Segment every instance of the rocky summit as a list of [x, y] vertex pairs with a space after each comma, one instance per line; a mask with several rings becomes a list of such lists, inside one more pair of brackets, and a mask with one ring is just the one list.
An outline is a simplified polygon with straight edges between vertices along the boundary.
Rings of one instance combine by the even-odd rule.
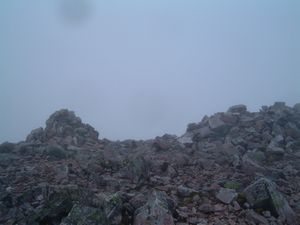
[[204, 117], [200, 122], [189, 124], [185, 133], [179, 137], [167, 134], [150, 140], [138, 141], [134, 140], [112, 141], [99, 137], [97, 131], [91, 126], [82, 122], [73, 112], [66, 109], [59, 110], [50, 116], [44, 128], [38, 128], [32, 131], [25, 140], [18, 143], [4, 143], [0, 145], [0, 224], [13, 225], [196, 225], [300, 225], [300, 104], [291, 107], [282, 102], [277, 102], [270, 106], [263, 106], [259, 112], [249, 112], [245, 105], [232, 106], [227, 111]]

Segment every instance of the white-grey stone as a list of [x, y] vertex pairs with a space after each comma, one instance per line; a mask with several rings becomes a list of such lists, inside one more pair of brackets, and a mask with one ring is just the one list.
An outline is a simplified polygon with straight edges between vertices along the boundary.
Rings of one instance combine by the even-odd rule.
[[221, 188], [217, 194], [216, 197], [217, 199], [226, 204], [230, 204], [237, 196], [238, 195], [234, 189], [222, 188]]

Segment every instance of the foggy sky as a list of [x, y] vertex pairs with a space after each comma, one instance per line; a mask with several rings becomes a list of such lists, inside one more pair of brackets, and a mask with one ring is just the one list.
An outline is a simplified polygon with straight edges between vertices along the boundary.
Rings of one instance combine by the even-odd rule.
[[74, 110], [83, 121], [92, 125], [100, 132], [100, 138], [119, 139], [133, 138], [138, 139], [150, 138], [167, 133], [179, 135], [183, 134], [188, 123], [201, 121], [202, 117], [220, 111], [226, 111], [230, 105], [242, 103], [247, 105], [249, 110], [256, 111], [263, 105], [269, 105], [276, 101], [284, 101], [291, 106], [300, 101], [300, 0], [255, 0], [247, 1], [175, 0], [127, 1], [115, 0], [110, 1], [84, 0], [1, 0], [0, 8], [0, 141], [22, 141], [32, 129], [45, 125], [45, 120], [56, 110], [63, 108]]

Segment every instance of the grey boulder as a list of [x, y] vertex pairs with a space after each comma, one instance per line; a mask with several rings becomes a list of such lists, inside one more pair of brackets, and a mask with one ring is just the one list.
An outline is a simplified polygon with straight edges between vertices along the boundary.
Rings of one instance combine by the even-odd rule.
[[174, 221], [170, 210], [168, 204], [166, 196], [163, 192], [160, 192], [154, 191], [146, 204], [137, 210], [136, 209], [133, 225], [174, 225]]
[[290, 224], [294, 224], [295, 219], [296, 217], [294, 212], [284, 197], [280, 192], [276, 190], [276, 184], [265, 178], [261, 178], [249, 186], [244, 190], [245, 197], [249, 204], [254, 208], [259, 208], [267, 210], [272, 212], [274, 216], [278, 216], [284, 220], [285, 220]]

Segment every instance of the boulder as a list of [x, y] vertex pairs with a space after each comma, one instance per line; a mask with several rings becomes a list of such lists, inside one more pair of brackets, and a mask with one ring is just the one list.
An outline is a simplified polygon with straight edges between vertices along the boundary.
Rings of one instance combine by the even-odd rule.
[[268, 146], [267, 150], [266, 151], [266, 155], [269, 161], [277, 160], [282, 159], [283, 155], [284, 157], [285, 151], [283, 148], [275, 146]]
[[174, 135], [173, 135], [166, 134], [161, 137], [156, 137], [152, 145], [153, 149], [155, 149], [157, 151], [165, 151], [169, 150], [173, 148], [176, 148], [178, 144], [181, 144], [177, 141], [177, 137]]
[[[287, 122], [289, 123], [285, 124], [285, 132], [286, 136], [288, 136], [294, 139], [299, 139], [300, 137], [300, 129], [299, 124], [297, 127], [297, 124], [293, 122]], [[298, 120], [300, 121], [300, 117]]]
[[216, 130], [222, 128], [226, 125], [225, 123], [221, 118], [221, 114], [216, 114], [212, 116], [211, 116], [208, 121], [209, 125], [209, 126], [212, 130]]
[[235, 105], [230, 107], [227, 112], [232, 113], [243, 113], [247, 112], [247, 107], [245, 105], [241, 104], [237, 105]]
[[19, 157], [17, 155], [10, 153], [3, 153], [1, 154], [0, 155], [0, 170], [1, 168], [1, 167], [5, 169], [11, 166], [16, 166], [15, 162], [16, 162]]
[[130, 199], [129, 203], [134, 210], [135, 210], [141, 207], [147, 203], [147, 198], [144, 194], [140, 193], [136, 194], [133, 198]]
[[212, 136], [221, 137], [222, 137], [226, 135], [229, 131], [232, 125], [233, 125], [236, 123], [236, 119], [235, 115], [226, 113], [216, 113], [208, 119], [208, 124], [210, 129], [213, 133], [214, 135]]
[[174, 225], [174, 222], [170, 208], [169, 208], [166, 195], [162, 192], [154, 191], [145, 205], [137, 210], [136, 210], [134, 218], [134, 222], [133, 225], [165, 225]]
[[1, 144], [0, 147], [0, 154], [3, 153], [10, 153], [14, 150], [15, 146], [15, 144], [9, 142], [5, 142]]
[[39, 198], [44, 200], [44, 204], [39, 207], [34, 213], [28, 216], [25, 220], [26, 224], [41, 224], [56, 223], [60, 221], [70, 211], [73, 206], [73, 202], [68, 192], [73, 193], [77, 192], [77, 187], [66, 187], [58, 188], [51, 186], [45, 186], [41, 188], [42, 190], [42, 194]]
[[186, 132], [193, 132], [193, 131], [198, 129], [202, 126], [201, 125], [200, 123], [190, 123], [187, 125], [187, 129]]
[[72, 208], [67, 217], [63, 219], [60, 225], [76, 225], [74, 224], [81, 225], [109, 225], [111, 224], [105, 214], [101, 209], [87, 206], [82, 206], [75, 204]]
[[282, 135], [277, 135], [276, 137], [272, 139], [266, 150], [266, 154], [267, 158], [271, 161], [274, 160], [278, 160], [282, 158], [284, 156], [285, 152], [284, 148], [281, 146], [284, 146], [284, 139]]
[[296, 113], [300, 113], [300, 103], [296, 103], [293, 107], [293, 108]]
[[234, 189], [224, 188], [220, 188], [220, 189], [217, 194], [216, 197], [217, 199], [226, 204], [230, 204], [237, 196], [238, 195]]
[[44, 155], [48, 156], [49, 160], [54, 160], [52, 161], [66, 159], [67, 157], [67, 151], [66, 153], [65, 149], [58, 145], [50, 145], [46, 146], [46, 147], [44, 151]]
[[[42, 204], [31, 214], [25, 218], [23, 222], [27, 224], [59, 224], [61, 220], [61, 225], [82, 224], [91, 225], [89, 224], [117, 225], [121, 223], [122, 216], [121, 215], [123, 201], [120, 194], [104, 195], [106, 194], [99, 195], [95, 195], [92, 190], [78, 187], [77, 185], [64, 185], [52, 186], [47, 184], [37, 188], [24, 196], [27, 198], [36, 198], [40, 200]], [[22, 196], [23, 200], [19, 200], [19, 202], [26, 202]]]
[[41, 143], [45, 141], [45, 133], [43, 128], [41, 127], [39, 128], [37, 128], [31, 131], [31, 133], [26, 137], [26, 141], [29, 142], [37, 143]]
[[210, 128], [207, 126], [203, 127], [202, 127], [194, 131], [195, 135], [196, 135], [197, 139], [200, 139], [208, 137], [212, 132]]
[[245, 189], [243, 192], [248, 203], [254, 208], [258, 208], [270, 211], [275, 217], [279, 216], [285, 220], [290, 224], [294, 224], [296, 216], [294, 212], [291, 208], [287, 201], [281, 193], [276, 190], [276, 185], [268, 179], [264, 178], [260, 178], [260, 179], [256, 181]]
[[276, 113], [280, 113], [284, 110], [286, 109], [286, 106], [285, 102], [275, 102], [269, 109], [270, 112]]
[[123, 201], [122, 197], [120, 193], [114, 193], [116, 194], [107, 195], [103, 195], [105, 196], [101, 198], [104, 200], [102, 204], [101, 205], [101, 209], [102, 207], [105, 214], [105, 215], [110, 222], [109, 224], [113, 225], [117, 225], [121, 224], [122, 217], [122, 213]]
[[277, 135], [273, 138], [272, 138], [268, 146], [269, 147], [283, 147], [285, 142], [285, 140], [283, 136], [281, 135]]
[[177, 139], [178, 142], [186, 146], [191, 146], [193, 143], [193, 139], [192, 141], [193, 136], [192, 133], [188, 133], [188, 132], [186, 133], [182, 136]]
[[265, 157], [264, 153], [257, 151], [259, 152], [248, 152], [242, 156], [242, 164], [241, 166], [244, 172], [245, 173], [251, 175], [254, 173], [258, 172], [261, 173], [265, 173], [266, 171], [266, 170], [262, 164], [262, 161], [263, 163]]
[[149, 180], [150, 176], [151, 164], [143, 155], [137, 155], [127, 160], [126, 161], [126, 166], [123, 171], [124, 177], [129, 179], [132, 183], [141, 184]]

